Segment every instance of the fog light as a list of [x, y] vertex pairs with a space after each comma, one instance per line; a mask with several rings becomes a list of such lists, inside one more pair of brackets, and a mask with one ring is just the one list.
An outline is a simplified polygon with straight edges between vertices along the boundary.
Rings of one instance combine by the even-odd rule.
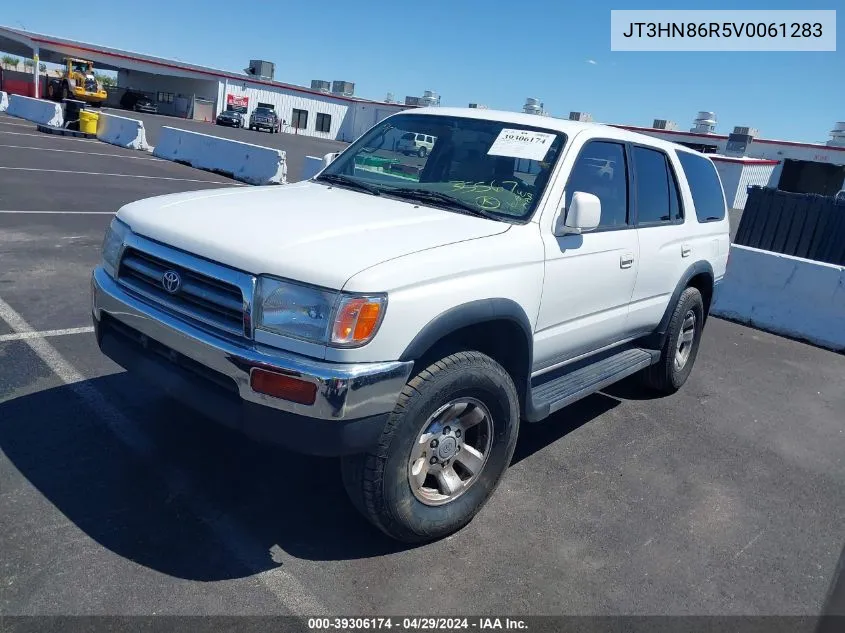
[[250, 377], [250, 385], [254, 391], [278, 398], [305, 405], [313, 405], [316, 399], [317, 388], [315, 384], [289, 376], [253, 367]]

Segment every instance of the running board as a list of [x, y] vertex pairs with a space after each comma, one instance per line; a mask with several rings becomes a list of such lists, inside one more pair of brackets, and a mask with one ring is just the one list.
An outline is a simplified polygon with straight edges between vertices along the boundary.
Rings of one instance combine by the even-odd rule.
[[634, 348], [625, 350], [591, 364], [584, 366], [532, 388], [531, 393], [531, 409], [526, 417], [531, 422], [536, 422], [580, 399], [604, 388], [651, 365], [659, 360], [660, 351]]

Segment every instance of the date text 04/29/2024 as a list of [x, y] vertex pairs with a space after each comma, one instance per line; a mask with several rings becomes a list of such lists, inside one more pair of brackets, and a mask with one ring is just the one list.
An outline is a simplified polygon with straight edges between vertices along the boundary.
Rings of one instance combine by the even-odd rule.
[[307, 624], [309, 630], [314, 631], [326, 630], [337, 631], [379, 630], [377, 629], [408, 631], [447, 631], [470, 630], [527, 630], [528, 626], [524, 620], [517, 618], [479, 617], [475, 618], [411, 617], [358, 617], [356, 618], [309, 618]]

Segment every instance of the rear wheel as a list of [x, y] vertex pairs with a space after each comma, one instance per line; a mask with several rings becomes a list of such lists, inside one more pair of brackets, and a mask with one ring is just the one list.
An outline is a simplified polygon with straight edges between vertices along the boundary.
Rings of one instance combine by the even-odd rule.
[[67, 84], [63, 83], [61, 87], [61, 101], [65, 101], [64, 100], [69, 98], [69, 89]]
[[461, 352], [446, 357], [422, 370], [406, 385], [375, 449], [369, 453], [347, 457], [342, 460], [343, 483], [355, 507], [376, 526], [393, 538], [408, 543], [435, 540], [457, 531], [471, 521], [497, 487], [511, 460], [517, 438], [519, 422], [518, 396], [512, 380], [505, 370], [491, 358], [478, 352]]
[[425, 146], [419, 148], [418, 153], [419, 158], [424, 158], [427, 154], [427, 150]]
[[682, 293], [670, 319], [666, 338], [659, 361], [644, 371], [642, 376], [645, 385], [663, 394], [671, 394], [678, 390], [686, 381], [692, 370], [698, 351], [704, 323], [704, 304], [700, 291], [693, 287], [688, 287]]

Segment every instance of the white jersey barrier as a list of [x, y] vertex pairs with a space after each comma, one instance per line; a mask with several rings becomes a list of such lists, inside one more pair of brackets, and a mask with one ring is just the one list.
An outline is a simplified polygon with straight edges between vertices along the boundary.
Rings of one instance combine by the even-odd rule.
[[284, 151], [204, 134], [168, 127], [163, 127], [153, 154], [157, 157], [184, 163], [194, 167], [226, 175], [240, 181], [258, 185], [275, 184], [286, 184], [287, 180], [286, 154]]
[[7, 110], [9, 105], [8, 101], [8, 97], [7, 93], [0, 91], [0, 112], [3, 112]]
[[97, 139], [104, 142], [126, 148], [148, 151], [150, 147], [147, 142], [145, 128], [142, 121], [116, 115], [99, 112], [97, 128]]
[[28, 120], [36, 123], [53, 127], [62, 127], [64, 121], [61, 104], [14, 94], [9, 96], [8, 114]]
[[729, 263], [724, 280], [719, 284], [711, 314], [750, 325], [764, 330], [805, 340], [839, 352], [845, 349], [845, 267], [833, 265], [733, 244]]

